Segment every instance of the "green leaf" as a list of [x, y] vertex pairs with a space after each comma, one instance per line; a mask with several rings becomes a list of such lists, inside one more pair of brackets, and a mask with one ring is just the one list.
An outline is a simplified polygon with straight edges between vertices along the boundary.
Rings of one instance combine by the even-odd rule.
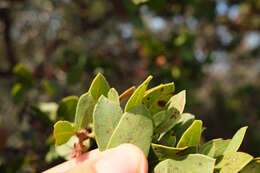
[[215, 169], [220, 169], [220, 173], [236, 173], [238, 172], [248, 164], [253, 158], [252, 156], [246, 153], [240, 152], [232, 152], [230, 153], [225, 153], [224, 156], [223, 156], [217, 160], [217, 165], [216, 163]]
[[[160, 112], [155, 115], [153, 119], [154, 119], [155, 124], [155, 128], [154, 132], [157, 134], [164, 133], [168, 132], [177, 122], [180, 117], [179, 111], [177, 109], [173, 108], [171, 108], [171, 109], [163, 111]], [[160, 119], [161, 123], [160, 124], [158, 119]]]
[[260, 171], [260, 158], [256, 158], [250, 162], [246, 167], [244, 167], [240, 173], [259, 173]]
[[117, 104], [109, 100], [105, 97], [101, 96], [98, 101], [95, 107], [93, 115], [93, 120], [95, 137], [98, 147], [100, 151], [104, 151], [105, 150], [111, 136], [119, 122], [120, 118], [121, 118], [123, 113], [120, 106]]
[[225, 155], [225, 153], [236, 152], [238, 150], [243, 140], [245, 134], [248, 127], [246, 126], [247, 127], [243, 127], [239, 129], [233, 137], [229, 144], [224, 152]]
[[84, 129], [85, 128], [92, 122], [93, 118], [93, 111], [95, 104], [95, 102], [92, 96], [89, 92], [88, 92], [80, 96], [76, 109], [75, 120], [75, 126], [80, 129]]
[[11, 92], [11, 94], [13, 102], [16, 104], [20, 103], [22, 100], [22, 99], [28, 90], [30, 88], [28, 88], [21, 83], [17, 83], [12, 87]]
[[215, 158], [220, 156], [223, 155], [223, 154], [230, 142], [229, 138], [228, 140], [224, 140], [220, 138], [218, 139], [214, 139], [206, 143], [200, 147], [200, 153], [207, 155], [211, 157], [214, 157]]
[[112, 135], [108, 144], [107, 149], [112, 148], [124, 143], [130, 143], [135, 145], [142, 149], [143, 151], [146, 155], [147, 157], [149, 150], [151, 141], [153, 133], [153, 122], [147, 109], [142, 105], [133, 108], [127, 112], [124, 113]]
[[16, 75], [20, 77], [20, 79], [24, 82], [31, 83], [33, 79], [33, 76], [30, 70], [22, 64], [17, 64], [13, 69], [13, 73]]
[[180, 113], [181, 114], [182, 114], [186, 103], [186, 90], [184, 90], [175, 95], [171, 97], [171, 98], [167, 104], [168, 106], [168, 108], [172, 108], [173, 107], [177, 109]]
[[56, 140], [56, 146], [64, 144], [75, 134], [75, 130], [71, 123], [67, 121], [59, 121], [55, 123], [54, 128], [54, 137]]
[[178, 148], [166, 146], [158, 144], [153, 144], [152, 142], [152, 149], [153, 149], [155, 154], [158, 158], [159, 160], [170, 159], [176, 159], [182, 156], [189, 154], [197, 152], [195, 147], [188, 147]]
[[70, 96], [63, 98], [59, 104], [58, 110], [57, 111], [58, 117], [62, 117], [67, 120], [72, 121], [74, 118], [76, 110], [77, 105], [79, 98], [76, 96]]
[[93, 99], [94, 99], [96, 103], [101, 95], [107, 96], [107, 94], [110, 88], [108, 83], [105, 78], [101, 73], [98, 73], [96, 77], [94, 79], [89, 89], [89, 91], [93, 97]]
[[132, 0], [134, 3], [135, 4], [137, 5], [143, 3], [150, 1], [148, 0]]
[[183, 115], [182, 113], [179, 120], [177, 120], [176, 125], [171, 129], [173, 130], [175, 135], [177, 139], [177, 141], [180, 139], [183, 134], [193, 122], [195, 118], [195, 116], [191, 114], [187, 113], [183, 113]]
[[180, 140], [179, 141], [177, 145], [177, 148], [181, 148], [186, 146], [193, 147], [197, 147], [200, 141], [200, 139], [202, 128], [202, 121], [200, 120], [195, 120], [191, 125], [184, 133]]
[[162, 111], [165, 107], [166, 104], [173, 95], [175, 88], [174, 83], [170, 83], [166, 84], [162, 84], [156, 87], [150, 89], [146, 91], [143, 99], [144, 105], [147, 107], [151, 114], [152, 115], [156, 114], [158, 112]]
[[155, 173], [200, 173], [212, 173], [214, 169], [215, 159], [213, 159], [204, 155], [198, 154], [190, 154], [186, 156], [184, 156], [180, 159], [176, 160], [170, 159], [165, 160], [161, 162], [155, 167], [154, 172]]
[[111, 88], [108, 93], [108, 96], [107, 96], [109, 100], [113, 101], [114, 102], [119, 105], [120, 105], [120, 102], [118, 92], [113, 88]]
[[132, 108], [136, 106], [138, 106], [142, 104], [143, 98], [147, 87], [149, 83], [152, 78], [152, 76], [149, 76], [135, 91], [131, 96], [128, 101], [125, 107], [125, 112], [126, 112]]
[[171, 131], [169, 131], [161, 137], [160, 138], [158, 143], [163, 145], [172, 147], [176, 145], [176, 136], [175, 138], [174, 133], [171, 129]]
[[44, 81], [43, 79], [41, 83], [42, 85], [42, 86], [47, 93], [48, 94], [53, 97], [56, 98], [60, 96], [61, 94], [61, 89], [57, 81], [55, 80], [50, 80], [44, 79]]

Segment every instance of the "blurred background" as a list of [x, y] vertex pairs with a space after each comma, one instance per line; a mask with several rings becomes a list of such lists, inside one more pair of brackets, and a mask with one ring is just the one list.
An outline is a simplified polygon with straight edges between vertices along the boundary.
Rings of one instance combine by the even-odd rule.
[[207, 128], [204, 132], [204, 141], [221, 137], [230, 139], [237, 129], [245, 125], [249, 126], [241, 151], [247, 152], [254, 156], [259, 156], [260, 150], [260, 14], [260, 0], [152, 0], [140, 5], [136, 5], [130, 0], [0, 0], [0, 168], [0, 172], [39, 172], [63, 161], [54, 150], [51, 136], [53, 123], [60, 119], [73, 119], [73, 117], [65, 117], [56, 114], [57, 105], [63, 97], [71, 95], [80, 95], [87, 91], [94, 76], [99, 72], [103, 73], [111, 85], [121, 92], [133, 85], [137, 85], [150, 74], [154, 76], [151, 87], [161, 83], [175, 82], [177, 92], [186, 89], [187, 93], [187, 104], [184, 112], [192, 112], [198, 119], [202, 119]]

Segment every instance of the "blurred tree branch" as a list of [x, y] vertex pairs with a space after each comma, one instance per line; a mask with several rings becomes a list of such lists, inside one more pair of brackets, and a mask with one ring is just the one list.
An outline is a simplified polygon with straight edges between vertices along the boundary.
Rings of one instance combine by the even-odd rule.
[[10, 14], [10, 8], [6, 7], [1, 8], [0, 6], [0, 18], [2, 21], [4, 25], [3, 30], [3, 37], [5, 44], [5, 53], [6, 61], [7, 61], [9, 65], [9, 69], [5, 72], [0, 72], [0, 75], [7, 75], [11, 74], [12, 69], [15, 65], [17, 62], [14, 52], [13, 47], [13, 43], [11, 37], [11, 30], [12, 20]]

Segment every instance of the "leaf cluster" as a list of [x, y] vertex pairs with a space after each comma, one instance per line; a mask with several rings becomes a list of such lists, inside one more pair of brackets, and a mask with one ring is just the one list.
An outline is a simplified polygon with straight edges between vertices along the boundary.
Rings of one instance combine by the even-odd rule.
[[[148, 158], [150, 172], [161, 173], [169, 172], [187, 173], [185, 172], [204, 173], [236, 173], [241, 171], [243, 173], [259, 172], [260, 169], [259, 158], [254, 159], [251, 155], [238, 151], [244, 137], [247, 127], [243, 127], [236, 132], [232, 139], [214, 139], [200, 146], [201, 135], [204, 129], [202, 121], [195, 119], [194, 115], [187, 113], [183, 113], [186, 101], [186, 90], [174, 94], [175, 88], [174, 83], [163, 84], [147, 90], [148, 85], [153, 76], [149, 77], [135, 89], [135, 88], [128, 90], [119, 96], [118, 92], [113, 88], [111, 88], [102, 74], [98, 74], [93, 81], [88, 92], [80, 96], [75, 104], [75, 97], [69, 97], [60, 104], [59, 108], [60, 114], [75, 113], [75, 118], [73, 123], [68, 121], [58, 121], [54, 126], [54, 136], [56, 140], [56, 146], [71, 143], [70, 141], [73, 136], [78, 137], [80, 149], [75, 151], [80, 153], [88, 150], [92, 146], [91, 140], [94, 140], [99, 150], [102, 151], [112, 148], [124, 143], [130, 143], [139, 147], [145, 154]], [[130, 96], [123, 110], [120, 103]]]

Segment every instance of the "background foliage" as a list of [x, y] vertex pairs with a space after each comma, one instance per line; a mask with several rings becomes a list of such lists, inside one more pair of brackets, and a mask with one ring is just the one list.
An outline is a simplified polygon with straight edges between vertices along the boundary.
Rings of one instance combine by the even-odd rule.
[[155, 76], [152, 85], [174, 81], [178, 92], [183, 89], [187, 90], [187, 104], [185, 112], [191, 112], [204, 121], [208, 128], [204, 135], [206, 139], [221, 137], [230, 138], [237, 128], [246, 125], [250, 126], [242, 150], [256, 156], [260, 151], [260, 101], [260, 0], [151, 0], [141, 5], [136, 5], [130, 0], [33, 0], [1, 0], [0, 5], [0, 105], [0, 172], [38, 172], [63, 161], [54, 154], [52, 146], [53, 139], [49, 137], [52, 131], [52, 125], [58, 119], [74, 119], [65, 115], [56, 114], [57, 105], [63, 97], [71, 95], [80, 95], [87, 90], [95, 74], [99, 72], [104, 73], [110, 84], [121, 92], [131, 86], [139, 83], [149, 74]]

